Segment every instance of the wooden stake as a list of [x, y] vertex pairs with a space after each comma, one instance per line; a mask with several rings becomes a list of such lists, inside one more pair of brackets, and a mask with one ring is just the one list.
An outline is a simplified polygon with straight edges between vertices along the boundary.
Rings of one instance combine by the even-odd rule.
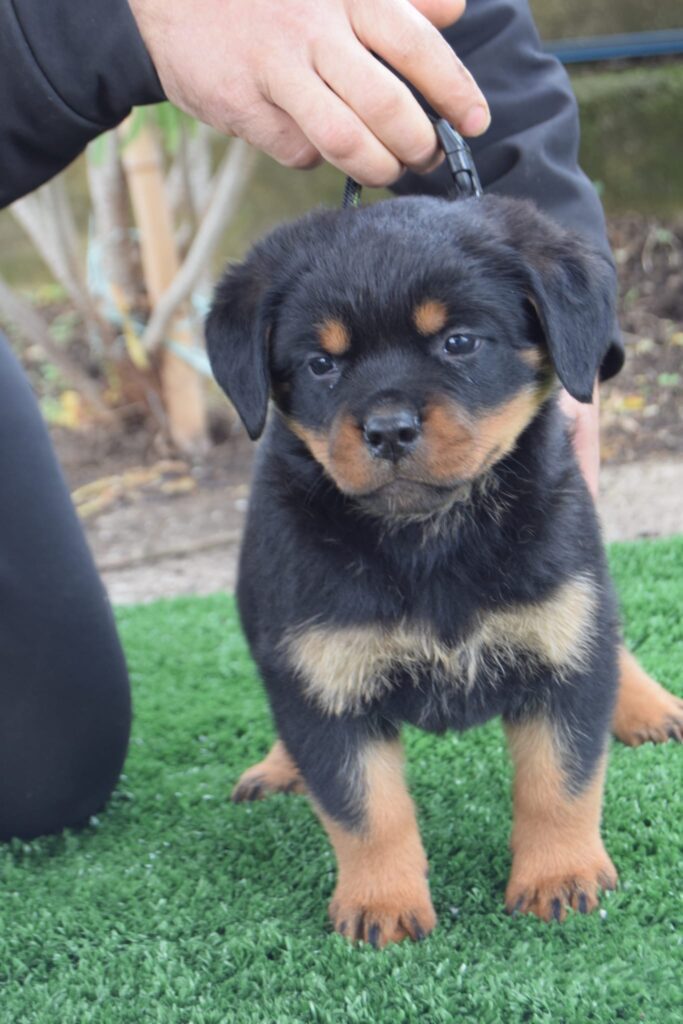
[[[170, 208], [164, 188], [163, 161], [158, 140], [150, 124], [144, 124], [123, 148], [122, 159], [140, 238], [140, 250], [146, 287], [152, 310], [179, 270], [179, 258], [175, 242]], [[207, 448], [206, 419], [201, 382], [195, 370], [168, 349], [163, 348], [161, 371], [162, 392], [171, 438], [181, 452], [191, 455], [200, 455]], [[167, 336], [178, 344], [192, 347], [194, 340], [186, 308], [180, 308], [169, 325]], [[124, 138], [130, 131], [130, 117], [119, 129]]]

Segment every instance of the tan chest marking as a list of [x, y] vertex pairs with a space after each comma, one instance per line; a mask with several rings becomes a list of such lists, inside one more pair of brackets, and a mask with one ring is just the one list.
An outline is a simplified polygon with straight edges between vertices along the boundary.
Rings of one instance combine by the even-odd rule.
[[588, 656], [593, 638], [592, 620], [596, 603], [595, 584], [589, 576], [579, 576], [565, 583], [543, 602], [516, 606], [482, 616], [465, 641], [453, 646], [445, 644], [428, 629], [406, 624], [383, 629], [373, 625], [343, 628], [313, 625], [301, 627], [288, 633], [283, 642], [290, 665], [301, 677], [308, 694], [326, 714], [357, 713], [392, 687], [396, 669], [400, 669], [416, 682], [427, 671], [446, 685], [472, 687], [481, 673], [492, 683], [508, 667], [523, 658], [532, 658], [547, 666], [560, 678], [581, 667]]

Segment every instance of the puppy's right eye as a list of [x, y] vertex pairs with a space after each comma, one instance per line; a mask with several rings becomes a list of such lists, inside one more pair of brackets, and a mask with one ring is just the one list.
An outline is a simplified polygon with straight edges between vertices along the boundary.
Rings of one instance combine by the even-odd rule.
[[336, 370], [336, 364], [331, 357], [324, 355], [319, 355], [310, 359], [308, 364], [309, 368], [314, 375], [320, 377], [331, 373]]

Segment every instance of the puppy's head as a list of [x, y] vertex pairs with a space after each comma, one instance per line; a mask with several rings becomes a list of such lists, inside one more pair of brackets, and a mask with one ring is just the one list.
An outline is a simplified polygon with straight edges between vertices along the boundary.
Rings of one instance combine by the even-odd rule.
[[482, 200], [451, 202], [428, 198], [391, 200], [365, 209], [319, 212], [272, 233], [220, 282], [207, 324], [208, 351], [214, 374], [235, 405], [252, 439], [262, 432], [271, 395], [286, 423], [339, 488], [376, 513], [428, 513], [450, 503], [458, 492], [510, 452], [549, 394], [556, 375], [572, 396], [587, 403], [614, 324], [614, 270], [607, 260], [542, 216], [530, 205], [488, 196]]

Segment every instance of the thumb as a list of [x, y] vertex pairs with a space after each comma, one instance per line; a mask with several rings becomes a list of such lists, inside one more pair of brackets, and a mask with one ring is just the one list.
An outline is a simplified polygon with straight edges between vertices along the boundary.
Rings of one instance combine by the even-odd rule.
[[425, 17], [438, 28], [446, 28], [458, 20], [464, 12], [466, 7], [466, 0], [410, 0], [411, 4]]

